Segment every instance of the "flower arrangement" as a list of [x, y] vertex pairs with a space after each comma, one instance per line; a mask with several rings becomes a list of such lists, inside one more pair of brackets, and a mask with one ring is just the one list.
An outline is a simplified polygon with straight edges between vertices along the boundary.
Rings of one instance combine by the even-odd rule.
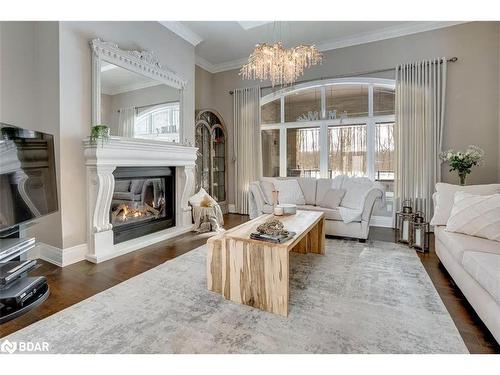
[[98, 140], [100, 139], [102, 145], [109, 140], [110, 130], [108, 126], [106, 125], [96, 125], [91, 128], [90, 141], [91, 144], [96, 145]]
[[467, 175], [471, 173], [472, 166], [477, 166], [481, 164], [484, 157], [484, 151], [480, 147], [473, 145], [469, 145], [464, 152], [459, 151], [449, 150], [440, 154], [440, 158], [445, 162], [448, 162], [450, 166], [450, 171], [458, 171], [460, 181], [460, 185], [465, 185], [466, 181]]

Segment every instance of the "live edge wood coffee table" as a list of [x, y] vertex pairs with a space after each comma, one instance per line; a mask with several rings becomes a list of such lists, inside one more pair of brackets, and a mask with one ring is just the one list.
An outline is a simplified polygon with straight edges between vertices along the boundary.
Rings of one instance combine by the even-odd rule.
[[299, 211], [294, 215], [277, 217], [283, 222], [286, 229], [297, 233], [294, 237], [286, 242], [278, 244], [250, 239], [250, 234], [256, 231], [257, 226], [263, 223], [274, 215], [264, 215], [209, 239], [207, 243], [208, 247], [207, 258], [207, 285], [209, 290], [222, 294], [226, 299], [284, 316], [288, 315], [289, 289], [289, 252], [324, 254], [325, 241], [324, 212]]

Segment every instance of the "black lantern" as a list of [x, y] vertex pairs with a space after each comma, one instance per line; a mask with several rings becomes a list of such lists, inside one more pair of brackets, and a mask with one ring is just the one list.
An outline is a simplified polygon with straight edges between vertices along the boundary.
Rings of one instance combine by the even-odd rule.
[[424, 212], [418, 211], [415, 215], [411, 224], [410, 235], [410, 241], [409, 245], [415, 249], [420, 252], [427, 252], [429, 249], [429, 240], [430, 230], [429, 223], [425, 221], [425, 217]]

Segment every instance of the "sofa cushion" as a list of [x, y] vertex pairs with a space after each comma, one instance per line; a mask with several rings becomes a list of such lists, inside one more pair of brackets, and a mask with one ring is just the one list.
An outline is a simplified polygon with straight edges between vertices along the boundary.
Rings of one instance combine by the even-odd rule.
[[115, 186], [114, 188], [115, 192], [129, 192], [131, 181], [129, 180], [116, 179], [115, 182]]
[[438, 226], [434, 228], [434, 234], [446, 247], [450, 253], [458, 263], [461, 263], [463, 258], [464, 252], [469, 251], [478, 251], [486, 253], [496, 254], [500, 255], [500, 243], [496, 241], [492, 241], [487, 239], [476, 237], [459, 233], [447, 232], [444, 226]]
[[306, 204], [304, 195], [297, 180], [295, 179], [290, 179], [288, 180], [275, 180], [274, 185], [279, 192], [279, 203], [290, 204], [302, 205]]
[[352, 177], [344, 180], [342, 186], [346, 193], [343, 198], [340, 205], [347, 208], [354, 209], [363, 209], [365, 197], [368, 192], [373, 188], [373, 182], [367, 178], [359, 177], [360, 178]]
[[342, 221], [339, 210], [338, 208], [334, 209], [332, 209], [311, 205], [298, 205], [296, 209], [310, 211], [324, 212], [325, 214], [325, 219], [328, 220]]
[[317, 179], [316, 188], [316, 199], [315, 204], [318, 205], [326, 193], [326, 192], [332, 188], [332, 181], [333, 180], [329, 179], [319, 178], [321, 179]]
[[314, 205], [316, 202], [316, 190], [317, 180], [314, 178], [297, 178], [297, 180], [300, 186], [304, 196], [306, 205], [307, 204]]
[[485, 253], [481, 252], [468, 251], [464, 253], [462, 264], [464, 268], [493, 298], [500, 305], [500, 254]]
[[341, 189], [334, 189], [332, 188], [328, 190], [327, 191], [321, 200], [320, 200], [318, 205], [322, 207], [334, 209], [339, 207], [342, 200], [346, 192], [345, 190]]
[[456, 232], [484, 238], [496, 241], [500, 241], [500, 194], [486, 195], [474, 195], [461, 191], [455, 193], [454, 204], [446, 226], [446, 230], [452, 232]]
[[338, 175], [333, 178], [332, 181], [331, 187], [334, 189], [342, 189], [343, 185], [343, 183], [348, 177], [344, 175]]
[[274, 212], [274, 207], [272, 205], [266, 204], [265, 204], [262, 209], [262, 212], [265, 214], [270, 214]]
[[444, 183], [436, 183], [436, 193], [433, 197], [434, 201], [434, 214], [431, 220], [430, 224], [435, 226], [440, 225], [446, 225], [452, 209], [454, 201], [454, 196], [457, 191], [463, 191], [471, 194], [482, 195], [490, 195], [500, 193], [500, 184], [473, 185], [467, 186], [462, 186]]

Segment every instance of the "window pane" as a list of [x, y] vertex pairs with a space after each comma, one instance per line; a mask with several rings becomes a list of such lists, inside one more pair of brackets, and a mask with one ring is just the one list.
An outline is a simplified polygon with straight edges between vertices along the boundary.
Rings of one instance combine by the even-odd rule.
[[261, 123], [266, 124], [280, 123], [280, 99], [278, 99], [263, 105], [262, 104], [261, 111]]
[[393, 161], [394, 153], [394, 123], [377, 123], [375, 127], [375, 178], [378, 180], [394, 180], [394, 159]]
[[264, 130], [261, 132], [262, 138], [262, 153], [263, 175], [265, 177], [279, 177], [279, 146], [280, 142], [279, 137], [280, 132], [276, 129], [271, 130]]
[[368, 115], [368, 86], [364, 85], [333, 85], [326, 87], [326, 115], [328, 119], [332, 119], [346, 117], [360, 117]]
[[168, 103], [170, 104], [150, 107], [142, 110], [136, 120], [134, 127], [134, 132], [135, 136], [143, 138], [159, 138], [166, 141], [175, 142], [179, 142], [179, 103]]
[[374, 87], [374, 99], [373, 103], [374, 109], [374, 115], [391, 115], [395, 113], [395, 93], [394, 89], [387, 88], [383, 87]]
[[319, 167], [320, 163], [319, 140], [319, 128], [298, 128], [296, 129], [287, 129], [287, 176], [294, 177], [314, 177], [319, 178], [320, 174]]
[[377, 206], [374, 212], [374, 215], [391, 217], [394, 207], [394, 127], [394, 123], [377, 123], [375, 126], [375, 179], [384, 185], [385, 191], [385, 206], [381, 207]]
[[330, 178], [342, 174], [353, 176], [362, 176], [366, 175], [367, 136], [366, 129], [366, 125], [356, 125], [329, 127], [328, 132], [329, 147], [328, 162], [328, 173]]
[[300, 90], [285, 97], [285, 122], [308, 121], [315, 120], [319, 120], [321, 116], [321, 92], [320, 88], [312, 88], [314, 89]]

